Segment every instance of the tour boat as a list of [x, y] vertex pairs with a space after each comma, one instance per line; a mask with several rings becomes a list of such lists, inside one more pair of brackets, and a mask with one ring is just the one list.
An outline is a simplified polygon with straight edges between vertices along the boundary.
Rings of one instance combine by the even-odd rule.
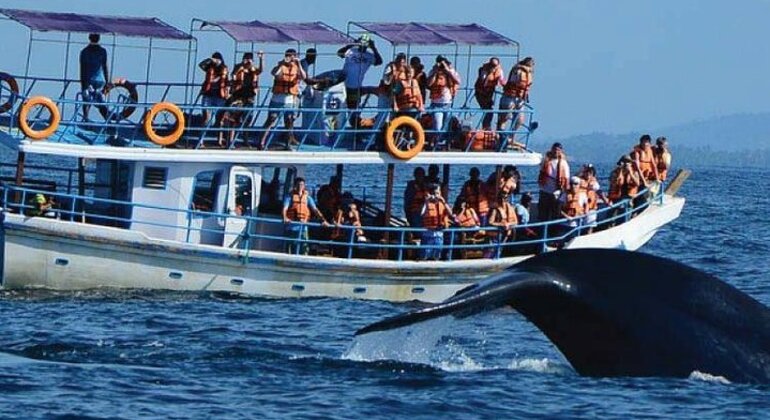
[[[100, 288], [123, 288], [231, 293], [250, 296], [320, 297], [439, 302], [472, 283], [539, 253], [562, 248], [616, 248], [636, 250], [680, 214], [685, 200], [675, 194], [684, 177], [673, 180], [666, 190], [644, 191], [633, 206], [628, 199], [597, 210], [598, 225], [566, 227], [566, 220], [538, 222], [535, 207], [531, 223], [516, 229], [537, 233], [504, 243], [495, 227], [445, 229], [440, 260], [419, 260], [421, 228], [408, 226], [394, 193], [395, 174], [411, 173], [416, 166], [439, 165], [451, 197], [450, 169], [477, 165], [499, 174], [503, 165], [538, 166], [544, 156], [527, 148], [536, 124], [529, 102], [518, 111], [524, 124], [491, 133], [480, 128], [483, 115], [500, 111], [479, 109], [473, 101], [473, 82], [479, 57], [498, 56], [508, 67], [519, 60], [519, 43], [480, 25], [351, 22], [343, 33], [322, 22], [225, 22], [194, 19], [188, 34], [156, 18], [117, 17], [0, 9], [9, 22], [30, 33], [25, 71], [0, 73], [0, 145], [16, 155], [15, 163], [5, 163], [0, 181], [0, 283], [5, 290], [41, 288], [66, 291]], [[261, 127], [269, 108], [270, 58], [288, 46], [317, 48], [321, 59], [340, 69], [342, 60], [333, 56], [339, 46], [357, 42], [362, 34], [377, 40], [388, 52], [427, 56], [427, 51], [467, 62], [462, 83], [441, 131], [428, 129], [411, 117], [392, 118], [392, 109], [378, 107], [373, 90], [364, 91], [360, 113], [363, 123], [352, 129], [337, 72], [327, 72], [326, 83], [306, 87], [294, 132], [299, 144], [289, 144], [288, 128], [280, 125], [266, 132]], [[352, 226], [327, 227], [313, 221], [303, 224], [311, 235], [288, 234], [281, 214], [282, 202], [296, 177], [312, 177], [321, 168], [333, 168], [344, 186], [364, 176], [378, 185], [379, 200], [367, 200], [353, 193], [362, 214], [366, 241], [360, 239]], [[235, 56], [265, 47], [267, 60], [255, 106], [214, 107], [201, 105], [196, 67], [203, 39], [217, 33], [232, 38]], [[144, 80], [115, 78], [103, 103], [90, 103], [83, 98], [73, 57], [89, 32], [103, 34], [112, 65], [121, 52], [145, 54]], [[31, 76], [34, 52], [45, 47], [50, 67], [51, 43], [63, 53], [60, 77]], [[185, 82], [153, 82], [152, 60], [163, 54], [173, 55]], [[199, 117], [205, 109], [212, 115], [238, 116], [225, 125]], [[267, 139], [262, 151], [248, 146], [261, 134]], [[40, 212], [35, 203], [40, 197], [53, 205]], [[372, 167], [384, 170], [383, 180], [372, 180]], [[333, 240], [328, 235], [331, 228], [343, 232]], [[84, 106], [91, 106], [90, 119], [84, 118]], [[228, 146], [216, 147], [221, 134]], [[373, 78], [384, 66], [368, 71]], [[134, 58], [125, 68], [138, 67]]]

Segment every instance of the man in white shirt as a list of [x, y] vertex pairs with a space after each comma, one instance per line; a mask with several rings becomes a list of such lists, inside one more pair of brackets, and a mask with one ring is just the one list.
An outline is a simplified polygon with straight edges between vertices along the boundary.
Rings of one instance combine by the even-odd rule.
[[[377, 66], [382, 64], [383, 60], [373, 41], [365, 34], [354, 43], [346, 45], [338, 50], [337, 55], [344, 60], [343, 70], [345, 74], [346, 101], [348, 109], [355, 110], [359, 108], [365, 74], [372, 65]], [[352, 112], [350, 116], [350, 125], [355, 128], [358, 127], [359, 117], [359, 112]], [[367, 48], [371, 48], [371, 52], [367, 51]]]

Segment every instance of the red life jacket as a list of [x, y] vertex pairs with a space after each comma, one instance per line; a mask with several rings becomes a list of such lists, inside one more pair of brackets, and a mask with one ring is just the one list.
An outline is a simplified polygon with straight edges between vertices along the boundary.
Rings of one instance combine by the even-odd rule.
[[634, 152], [639, 162], [639, 167], [642, 174], [647, 180], [655, 180], [655, 168], [656, 164], [654, 155], [653, 150], [651, 146], [647, 148], [643, 148], [639, 146], [634, 146]]
[[409, 214], [419, 214], [425, 201], [426, 191], [424, 188], [418, 185], [415, 185], [415, 190], [414, 195], [409, 205]]
[[484, 96], [490, 96], [493, 94], [498, 82], [499, 78], [502, 77], [502, 70], [500, 66], [498, 66], [491, 71], [487, 71], [488, 67], [485, 65], [479, 69], [479, 77], [474, 85], [474, 88], [477, 94]]
[[578, 191], [571, 191], [567, 193], [567, 194], [565, 203], [563, 207], [564, 212], [570, 217], [580, 216], [585, 214], [585, 209], [583, 205], [580, 201], [580, 196]]

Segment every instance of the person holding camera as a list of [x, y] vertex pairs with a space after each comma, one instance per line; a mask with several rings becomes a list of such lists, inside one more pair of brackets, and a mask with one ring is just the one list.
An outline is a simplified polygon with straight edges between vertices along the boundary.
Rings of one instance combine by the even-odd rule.
[[482, 130], [491, 130], [493, 115], [494, 99], [495, 89], [499, 86], [504, 86], [505, 82], [504, 76], [504, 72], [498, 57], [491, 57], [488, 62], [483, 64], [478, 70], [478, 74], [477, 79], [474, 85], [474, 93], [479, 106], [484, 112], [482, 120]]
[[[520, 111], [529, 100], [529, 92], [533, 83], [534, 66], [535, 64], [533, 57], [526, 57], [515, 65], [509, 73], [508, 80], [503, 88], [503, 94], [500, 100], [499, 110], [508, 112], [501, 112], [498, 117], [497, 130], [499, 132], [504, 131], [510, 117], [514, 120], [513, 132], [517, 131], [524, 124], [524, 116]], [[508, 140], [508, 144], [513, 144], [515, 135], [511, 134]]]
[[[360, 101], [363, 91], [363, 83], [366, 73], [372, 65], [377, 66], [382, 64], [383, 60], [375, 45], [374, 41], [369, 38], [368, 34], [364, 34], [354, 43], [349, 44], [339, 49], [337, 55], [344, 60], [343, 70], [346, 76], [345, 78], [346, 100], [347, 108], [351, 110], [358, 110], [360, 106]], [[351, 127], [356, 128], [359, 126], [360, 115], [359, 112], [351, 112], [349, 119]], [[371, 48], [371, 52], [366, 50]]]
[[433, 130], [436, 134], [432, 136], [431, 143], [438, 143], [441, 139], [441, 135], [444, 125], [445, 113], [443, 110], [450, 107], [461, 83], [459, 75], [453, 67], [451, 62], [442, 55], [437, 55], [435, 64], [428, 75], [427, 85], [430, 92], [430, 96], [431, 102], [430, 107], [433, 120]]
[[547, 152], [540, 169], [538, 179], [538, 184], [540, 188], [538, 206], [538, 220], [542, 222], [556, 219], [560, 217], [560, 199], [562, 194], [568, 190], [570, 177], [570, 169], [564, 153], [562, 144], [557, 142], [552, 145], [551, 150]]
[[[201, 104], [204, 108], [202, 112], [203, 124], [207, 125], [212, 111], [208, 108], [217, 108], [225, 106], [225, 102], [229, 95], [229, 90], [228, 86], [229, 80], [229, 71], [224, 62], [222, 54], [218, 51], [213, 53], [211, 57], [203, 60], [198, 64], [199, 68], [205, 72], [205, 77], [201, 89]], [[216, 120], [214, 125], [219, 126], [220, 121]]]
[[283, 113], [285, 127], [287, 131], [286, 144], [287, 150], [297, 142], [293, 134], [293, 126], [295, 118], [294, 110], [298, 107], [299, 101], [299, 86], [301, 81], [305, 80], [307, 76], [298, 59], [296, 50], [291, 48], [285, 51], [284, 59], [279, 62], [271, 71], [274, 78], [271, 100], [269, 106], [270, 110], [267, 118], [263, 126], [264, 132], [260, 144], [261, 149], [265, 148], [270, 129], [278, 118], [280, 113]]
[[439, 260], [441, 256], [444, 239], [444, 234], [443, 230], [449, 226], [451, 213], [448, 205], [441, 194], [441, 189], [439, 185], [431, 184], [428, 189], [428, 193], [425, 198], [421, 213], [423, 228], [427, 229], [422, 233], [421, 244], [424, 248], [420, 252], [422, 260]]

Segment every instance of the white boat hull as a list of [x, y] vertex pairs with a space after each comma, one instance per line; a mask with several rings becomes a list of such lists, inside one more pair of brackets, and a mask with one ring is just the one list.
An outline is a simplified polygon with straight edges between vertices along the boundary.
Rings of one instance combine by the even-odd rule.
[[[81, 290], [106, 287], [187, 291], [205, 291], [228, 292], [252, 296], [295, 297], [327, 297], [408, 301], [440, 302], [462, 288], [530, 257], [522, 256], [497, 259], [476, 259], [429, 262], [353, 259], [290, 255], [271, 252], [248, 251], [151, 239], [142, 233], [114, 228], [40, 218], [29, 218], [15, 214], [5, 214], [4, 268], [1, 279], [3, 289], [44, 288], [58, 290]], [[684, 198], [666, 196], [662, 203], [654, 204], [629, 222], [594, 234], [577, 237], [568, 244], [567, 248], [617, 248], [635, 250], [645, 244], [660, 228], [678, 217], [684, 204]]]

